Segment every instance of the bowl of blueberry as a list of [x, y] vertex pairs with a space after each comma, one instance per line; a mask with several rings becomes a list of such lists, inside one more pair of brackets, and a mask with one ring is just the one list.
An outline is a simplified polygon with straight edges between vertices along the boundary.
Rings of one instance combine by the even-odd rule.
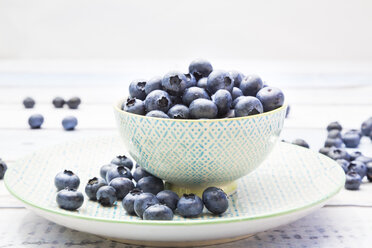
[[286, 111], [283, 92], [277, 88], [266, 85], [261, 78], [255, 75], [245, 75], [236, 71], [214, 70], [210, 62], [199, 59], [191, 62], [188, 73], [172, 71], [161, 77], [155, 77], [149, 80], [134, 80], [129, 87], [129, 96], [115, 105], [115, 116], [122, 139], [127, 150], [136, 162], [148, 172], [166, 181], [171, 189], [177, 192], [200, 192], [209, 186], [218, 186], [228, 193], [235, 191], [236, 187], [236, 180], [255, 170], [269, 154], [275, 145], [282, 129]]

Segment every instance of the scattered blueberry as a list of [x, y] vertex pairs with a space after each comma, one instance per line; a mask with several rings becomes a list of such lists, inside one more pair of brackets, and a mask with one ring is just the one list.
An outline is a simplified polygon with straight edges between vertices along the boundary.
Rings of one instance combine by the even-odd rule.
[[349, 190], [358, 190], [360, 186], [362, 180], [359, 174], [352, 170], [346, 174], [346, 177], [345, 188]]
[[193, 194], [184, 194], [180, 199], [178, 202], [177, 206], [177, 210], [180, 215], [187, 218], [197, 217], [198, 216], [202, 213], [204, 205], [203, 204], [202, 200], [197, 195]]
[[101, 178], [93, 177], [95, 178], [90, 179], [87, 184], [85, 188], [85, 192], [89, 199], [95, 201], [97, 200], [96, 195], [97, 192], [99, 188], [103, 186], [107, 186], [107, 184], [105, 180]]
[[278, 108], [282, 106], [284, 102], [284, 95], [282, 91], [278, 88], [272, 87], [265, 87], [258, 92], [256, 96], [261, 102], [263, 106], [265, 112], [273, 110]]
[[161, 90], [162, 88], [162, 77], [155, 77], [151, 79], [145, 84], [145, 92], [147, 96], [150, 92], [151, 92], [155, 90]]
[[26, 97], [23, 101], [23, 104], [25, 108], [33, 108], [35, 104], [35, 103], [34, 99], [30, 97]]
[[359, 151], [355, 151], [349, 154], [350, 156], [350, 161], [352, 161], [359, 157], [360, 156], [362, 156], [362, 153]]
[[292, 145], [293, 144], [307, 148], [309, 148], [309, 145], [305, 140], [301, 139], [296, 139], [292, 141]]
[[187, 87], [188, 85], [186, 76], [179, 72], [173, 71], [168, 73], [163, 77], [162, 84], [163, 88], [171, 95], [178, 96], [182, 95], [184, 91]]
[[145, 100], [146, 96], [145, 88], [146, 84], [146, 80], [140, 79], [138, 79], [131, 82], [129, 88], [129, 93], [132, 98], [135, 98], [141, 100]]
[[63, 108], [64, 104], [66, 103], [64, 99], [61, 97], [55, 97], [52, 102], [52, 104], [53, 104], [55, 108]]
[[328, 156], [329, 150], [330, 152], [330, 147], [322, 147], [321, 149], [320, 147], [319, 153], [323, 154]]
[[72, 116], [69, 116], [65, 117], [62, 121], [62, 125], [65, 130], [69, 131], [74, 130], [78, 123], [78, 121], [76, 117]]
[[131, 180], [132, 178], [131, 171], [127, 167], [121, 166], [117, 166], [108, 170], [106, 176], [106, 182], [109, 183], [115, 178], [120, 177], [122, 177], [127, 178]]
[[190, 113], [190, 117], [194, 119], [199, 119], [204, 118], [211, 119], [216, 118], [218, 113], [218, 109], [216, 105], [210, 100], [204, 99], [195, 99], [190, 105], [189, 109]]
[[216, 92], [213, 96], [212, 94], [212, 101], [216, 104], [218, 111], [218, 115], [221, 116], [225, 115], [230, 109], [230, 108], [232, 104], [232, 97], [229, 91], [224, 89], [221, 89], [217, 91]]
[[128, 98], [126, 102], [123, 103], [122, 109], [127, 112], [134, 113], [132, 114], [144, 115], [145, 113], [145, 105], [143, 101], [135, 98]]
[[168, 114], [169, 118], [176, 119], [188, 119], [189, 117], [189, 108], [186, 106], [181, 104], [177, 104], [170, 108], [167, 114]]
[[333, 129], [336, 129], [340, 131], [342, 130], [342, 126], [337, 121], [335, 122], [330, 122], [332, 123], [328, 124], [327, 129], [327, 131], [329, 131]]
[[44, 121], [44, 117], [40, 114], [34, 114], [29, 117], [28, 122], [30, 126], [32, 129], [36, 129], [41, 128], [41, 124], [42, 125]]
[[372, 117], [370, 117], [370, 118], [364, 121], [361, 126], [361, 131], [362, 135], [367, 136], [369, 136], [372, 131]]
[[131, 170], [133, 167], [133, 163], [131, 159], [124, 155], [118, 155], [120, 156], [116, 156], [111, 162], [111, 164], [114, 164], [118, 166], [122, 166], [126, 167]]
[[200, 99], [200, 98], [209, 100], [210, 98], [208, 94], [205, 89], [198, 87], [191, 87], [187, 89], [186, 89], [183, 95], [182, 100], [184, 104], [188, 106], [196, 99]]
[[100, 175], [102, 178], [106, 180], [106, 176], [108, 171], [113, 168], [118, 166], [114, 164], [109, 163], [111, 164], [109, 164], [103, 165], [100, 169]]
[[77, 109], [78, 107], [81, 103], [81, 99], [78, 97], [74, 97], [70, 98], [67, 102], [67, 106], [71, 109]]
[[234, 84], [233, 80], [228, 72], [220, 70], [215, 70], [217, 71], [212, 71], [212, 72], [208, 77], [207, 85], [207, 89], [210, 94], [213, 94], [220, 89], [225, 89], [231, 92], [234, 86]]
[[3, 178], [7, 169], [7, 167], [6, 163], [2, 160], [0, 158], [0, 179], [4, 179]]
[[232, 99], [234, 100], [241, 96], [243, 96], [243, 92], [238, 88], [237, 87], [233, 87], [232, 94]]
[[145, 108], [147, 112], [149, 112], [153, 110], [159, 110], [164, 112], [165, 113], [168, 111], [172, 103], [170, 97], [168, 93], [162, 90], [154, 90], [148, 95], [147, 96], [145, 102]]
[[202, 59], [198, 59], [193, 61], [192, 61], [189, 66], [189, 73], [193, 75], [196, 79], [196, 80], [200, 80], [201, 78], [208, 77], [211, 73], [213, 70], [213, 68], [210, 62]]
[[151, 174], [146, 171], [146, 170], [139, 166], [140, 167], [137, 167], [134, 171], [133, 176], [133, 178], [137, 183], [141, 178], [145, 177], [150, 176], [152, 176]]
[[368, 162], [366, 165], [367, 169], [367, 175], [366, 175], [368, 180], [371, 182], [372, 182], [372, 162]]
[[140, 179], [137, 183], [137, 187], [143, 191], [144, 192], [146, 192], [151, 193], [155, 195], [161, 191], [164, 190], [164, 184], [162, 179], [152, 176], [148, 176]]
[[[244, 77], [240, 84], [240, 88], [245, 96], [256, 96], [258, 92], [262, 89], [263, 85], [261, 78], [256, 75], [248, 75]], [[270, 92], [269, 97], [272, 98], [272, 93], [271, 94]], [[269, 94], [267, 93], [261, 97], [265, 97], [266, 94]], [[282, 97], [284, 101], [284, 96], [282, 96]]]
[[324, 145], [326, 147], [334, 147], [338, 148], [342, 147], [343, 143], [342, 139], [338, 138], [327, 138]]
[[129, 215], [136, 215], [135, 211], [134, 210], [134, 204], [135, 200], [139, 195], [143, 193], [142, 191], [136, 188], [132, 190], [124, 197], [124, 198], [122, 202], [123, 207]]
[[196, 86], [197, 82], [196, 78], [191, 74], [189, 73], [185, 74], [183, 75], [185, 75], [187, 84], [186, 85], [187, 88], [191, 87]]
[[137, 216], [142, 218], [143, 216], [144, 211], [149, 207], [156, 204], [159, 204], [159, 202], [155, 195], [154, 195], [151, 193], [141, 193], [135, 198], [134, 203], [134, 210]]
[[145, 115], [148, 117], [164, 118], [169, 118], [169, 116], [165, 113], [163, 111], [157, 110], [153, 110], [149, 112]]
[[336, 162], [341, 166], [345, 173], [347, 173], [349, 169], [348, 169], [350, 162], [344, 159], [337, 159]]
[[207, 89], [207, 85], [208, 79], [209, 78], [205, 77], [203, 78], [202, 78], [198, 81], [196, 86], [200, 88]]
[[116, 191], [116, 198], [122, 200], [130, 191], [134, 189], [134, 185], [132, 181], [130, 179], [122, 177], [117, 177], [119, 178], [115, 178], [110, 181], [109, 186], [113, 187]]
[[84, 197], [82, 193], [77, 191], [74, 189], [65, 188], [67, 189], [63, 189], [57, 193], [56, 200], [59, 207], [63, 209], [72, 211], [76, 210], [81, 207], [84, 201]]
[[347, 148], [355, 148], [359, 146], [360, 141], [361, 137], [360, 138], [359, 133], [355, 132], [347, 132], [343, 134], [342, 139], [343, 142]]
[[55, 177], [55, 178], [54, 182], [57, 189], [59, 191], [66, 188], [74, 189], [77, 190], [80, 184], [80, 180], [78, 176], [71, 171], [69, 170], [65, 170], [62, 172], [58, 173]]
[[115, 188], [114, 188], [110, 186], [103, 186], [99, 188], [97, 192], [96, 197], [99, 203], [103, 206], [110, 207], [108, 206], [113, 206], [113, 204], [117, 201], [116, 192]]
[[360, 161], [355, 160], [351, 162], [350, 163], [348, 167], [348, 171], [353, 170], [360, 175], [361, 179], [362, 179], [366, 176], [367, 172], [367, 168], [365, 164], [364, 163]]
[[327, 138], [335, 139], [336, 138], [342, 138], [341, 133], [341, 131], [337, 129], [331, 129], [328, 133]]
[[255, 97], [251, 96], [245, 96], [241, 98], [240, 97], [235, 100], [238, 100], [235, 106], [235, 115], [236, 117], [240, 117], [254, 115], [259, 114], [263, 112], [263, 106], [261, 102]]
[[179, 197], [176, 193], [170, 190], [163, 190], [163, 191], [158, 192], [156, 196], [159, 201], [161, 204], [165, 204], [167, 206], [173, 211], [175, 211], [177, 207], [177, 204], [180, 198]]
[[239, 88], [241, 83], [245, 76], [240, 72], [238, 71], [232, 70], [234, 71], [230, 71], [230, 74], [233, 80], [234, 86], [235, 87]]
[[227, 209], [229, 205], [227, 196], [224, 191], [218, 188], [214, 187], [210, 187], [206, 189], [205, 189], [202, 196], [203, 202], [205, 206], [211, 213], [216, 214], [220, 214], [224, 213]]
[[165, 205], [160, 204], [157, 204], [150, 206], [144, 211], [143, 215], [143, 219], [146, 220], [172, 220], [173, 218], [173, 212], [170, 208]]
[[335, 160], [340, 159], [344, 159], [349, 161], [350, 157], [350, 156], [345, 149], [338, 148], [334, 147], [331, 147], [329, 152], [328, 155], [331, 158]]

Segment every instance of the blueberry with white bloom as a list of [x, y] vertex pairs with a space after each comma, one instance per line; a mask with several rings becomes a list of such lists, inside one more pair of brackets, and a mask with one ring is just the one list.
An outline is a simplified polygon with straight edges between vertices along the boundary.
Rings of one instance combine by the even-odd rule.
[[246, 75], [242, 80], [239, 87], [242, 91], [245, 96], [256, 96], [256, 95], [263, 87], [263, 83], [260, 77], [256, 75]]
[[138, 79], [131, 82], [129, 88], [129, 92], [131, 97], [134, 98], [142, 100], [145, 100], [146, 96], [145, 87], [147, 83], [146, 80], [142, 79]]
[[62, 121], [62, 125], [65, 130], [68, 131], [74, 130], [78, 123], [78, 121], [76, 117], [72, 116], [69, 116], [65, 117]]

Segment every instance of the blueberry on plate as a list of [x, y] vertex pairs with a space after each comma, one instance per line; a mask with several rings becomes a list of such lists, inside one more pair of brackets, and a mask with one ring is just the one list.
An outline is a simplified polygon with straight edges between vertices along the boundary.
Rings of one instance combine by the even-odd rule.
[[207, 91], [211, 94], [213, 94], [220, 89], [225, 89], [231, 92], [234, 86], [234, 84], [233, 80], [231, 76], [228, 72], [220, 70], [216, 70], [211, 73], [208, 77], [207, 86]]
[[372, 157], [368, 157], [363, 155], [359, 156], [354, 160], [356, 161], [360, 161], [366, 164], [370, 162], [372, 162]]
[[235, 115], [236, 117], [240, 117], [254, 115], [259, 114], [263, 112], [263, 106], [259, 100], [255, 97], [249, 96], [245, 96], [241, 98], [240, 97], [235, 100], [238, 100], [234, 108], [235, 110]]
[[62, 121], [62, 125], [64, 129], [64, 130], [69, 131], [74, 130], [78, 123], [78, 121], [76, 117], [72, 116], [69, 116], [65, 117]]
[[239, 88], [241, 83], [244, 78], [245, 77], [243, 73], [239, 72], [240, 71], [232, 70], [234, 71], [230, 71], [230, 74], [233, 80], [234, 86], [235, 87]]
[[284, 95], [282, 91], [278, 88], [272, 87], [265, 87], [258, 92], [256, 96], [261, 102], [263, 106], [264, 110], [264, 112], [270, 111], [278, 108], [282, 106], [284, 102]]
[[367, 175], [366, 175], [368, 180], [371, 182], [372, 182], [372, 162], [368, 162], [366, 165], [367, 169]]
[[114, 164], [109, 163], [111, 164], [106, 164], [101, 167], [100, 170], [100, 176], [105, 180], [106, 180], [106, 176], [108, 171], [113, 168], [118, 166]]
[[345, 188], [349, 190], [358, 190], [360, 186], [362, 180], [359, 174], [352, 170], [346, 174], [346, 177]]
[[59, 191], [66, 188], [74, 189], [77, 190], [80, 184], [80, 180], [78, 176], [71, 171], [69, 170], [65, 170], [62, 172], [58, 173], [55, 177], [54, 182], [57, 189]]
[[189, 109], [190, 117], [194, 119], [203, 119], [201, 118], [211, 119], [216, 118], [218, 113], [218, 109], [216, 105], [211, 100], [203, 99], [195, 99], [190, 105]]
[[307, 148], [309, 148], [309, 145], [305, 140], [301, 139], [296, 139], [292, 141], [292, 145], [293, 144]]
[[105, 180], [101, 178], [93, 177], [95, 178], [90, 179], [87, 184], [85, 188], [85, 192], [89, 199], [95, 201], [97, 200], [96, 196], [97, 192], [100, 187], [107, 186], [107, 184]]
[[120, 156], [116, 156], [111, 162], [111, 164], [114, 164], [118, 166], [122, 166], [126, 167], [131, 170], [133, 167], [133, 163], [131, 159], [124, 155], [118, 155]]
[[77, 109], [78, 107], [81, 103], [81, 99], [78, 97], [74, 97], [70, 98], [67, 102], [67, 106], [71, 109]]
[[332, 129], [328, 132], [327, 137], [328, 138], [334, 139], [337, 138], [342, 138], [341, 133], [341, 131], [337, 129]]
[[352, 161], [356, 159], [360, 156], [362, 156], [362, 153], [359, 151], [354, 151], [349, 154], [350, 156], [350, 161]]
[[186, 89], [182, 97], [182, 100], [184, 104], [188, 106], [195, 100], [200, 98], [209, 100], [210, 98], [207, 92], [204, 88], [196, 87], [191, 87], [187, 89]]
[[322, 147], [321, 149], [320, 147], [319, 153], [320, 153], [324, 155], [328, 156], [329, 150], [330, 152], [330, 147]]
[[64, 104], [66, 103], [64, 99], [61, 97], [55, 97], [52, 102], [52, 104], [53, 104], [55, 108], [63, 108]]
[[186, 218], [191, 218], [199, 216], [202, 212], [204, 207], [202, 200], [197, 195], [193, 194], [184, 194], [180, 199], [178, 202], [177, 206], [177, 210], [180, 215]]
[[334, 147], [338, 148], [342, 147], [343, 143], [342, 139], [338, 138], [327, 138], [324, 145], [326, 147]]
[[115, 178], [122, 177], [127, 178], [131, 180], [132, 179], [132, 175], [130, 169], [126, 168], [128, 167], [120, 166], [115, 166], [107, 171], [106, 178], [106, 182], [109, 183]]
[[172, 103], [172, 102], [168, 93], [162, 90], [155, 90], [148, 94], [145, 100], [145, 108], [147, 112], [149, 112], [153, 110], [159, 110], [164, 112], [165, 113], [168, 111]]
[[232, 99], [234, 100], [239, 97], [242, 96], [243, 96], [243, 92], [238, 88], [237, 87], [233, 87], [232, 94]]
[[230, 109], [232, 105], [232, 97], [229, 91], [228, 91], [224, 89], [221, 89], [217, 91], [216, 92], [213, 96], [212, 94], [212, 100], [216, 105], [218, 109], [218, 115], [221, 116], [225, 115]]
[[372, 117], [370, 117], [370, 118], [364, 121], [361, 126], [361, 131], [362, 135], [367, 136], [369, 136], [372, 131]]
[[338, 148], [334, 147], [331, 147], [329, 152], [328, 155], [331, 158], [335, 160], [340, 159], [344, 159], [348, 161], [350, 160], [350, 156], [345, 149]]
[[124, 102], [122, 106], [122, 110], [123, 110], [130, 113], [141, 115], [145, 115], [145, 105], [143, 101], [135, 98], [128, 98], [126, 102]]
[[157, 204], [150, 206], [144, 211], [143, 215], [143, 219], [146, 220], [172, 220], [173, 218], [173, 212], [170, 208], [165, 205], [160, 204]]
[[186, 86], [187, 88], [191, 87], [196, 86], [197, 82], [196, 78], [191, 74], [189, 73], [185, 73], [187, 74], [184, 74], [186, 78], [187, 86]]
[[159, 202], [155, 195], [151, 194], [153, 193], [148, 193], [144, 192], [146, 193], [142, 193], [137, 196], [134, 201], [134, 211], [138, 217], [143, 218], [143, 214], [146, 209], [151, 206], [157, 204], [159, 204]]
[[156, 196], [159, 201], [161, 204], [165, 204], [168, 207], [173, 211], [175, 211], [177, 207], [177, 204], [180, 198], [179, 197], [176, 193], [170, 190], [162, 190], [164, 191], [160, 191]]
[[145, 100], [146, 96], [145, 88], [146, 84], [146, 80], [142, 79], [138, 79], [131, 82], [129, 88], [129, 93], [132, 98], [135, 98], [141, 100]]
[[0, 158], [0, 179], [4, 179], [3, 178], [7, 169], [7, 167], [6, 163], [2, 160]]
[[44, 117], [40, 114], [34, 114], [29, 117], [28, 122], [30, 126], [32, 129], [36, 129], [41, 128], [41, 124], [42, 125], [44, 121]]
[[84, 201], [84, 197], [82, 193], [77, 191], [74, 189], [65, 188], [67, 189], [63, 189], [57, 193], [56, 200], [59, 207], [63, 209], [72, 211], [76, 210], [81, 207]]
[[226, 194], [222, 189], [214, 187], [210, 187], [206, 189], [205, 189], [202, 195], [202, 199], [205, 206], [211, 213], [218, 215], [223, 213], [227, 210], [229, 205], [228, 200], [228, 198]]
[[116, 191], [116, 195], [117, 199], [122, 200], [130, 191], [134, 189], [134, 185], [132, 181], [130, 179], [122, 177], [118, 177], [111, 180], [111, 181], [109, 184], [109, 186], [113, 187]]
[[169, 120], [169, 116], [165, 113], [163, 111], [157, 110], [153, 110], [149, 112], [145, 115], [148, 117], [164, 118], [168, 118]]
[[189, 66], [189, 73], [193, 75], [196, 79], [196, 80], [200, 80], [201, 78], [208, 77], [213, 70], [213, 68], [210, 62], [206, 60], [202, 59], [197, 59], [193, 61], [192, 61]]
[[142, 191], [136, 188], [132, 190], [124, 197], [124, 198], [122, 202], [123, 207], [128, 214], [131, 215], [136, 215], [135, 211], [134, 210], [134, 204], [135, 200], [139, 195], [143, 193]]
[[342, 127], [339, 122], [336, 121], [334, 122], [329, 123], [327, 127], [327, 131], [329, 131], [333, 129], [336, 129], [340, 131], [342, 130]]
[[361, 179], [362, 179], [366, 176], [367, 172], [367, 167], [364, 162], [359, 161], [355, 160], [351, 162], [350, 162], [348, 167], [348, 171], [353, 170], [360, 175]]
[[113, 206], [113, 204], [117, 201], [116, 192], [115, 188], [114, 188], [111, 186], [103, 186], [99, 188], [96, 194], [97, 201], [103, 206], [110, 207], [108, 206]]
[[162, 84], [163, 89], [169, 93], [170, 95], [177, 96], [181, 96], [186, 88], [187, 88], [188, 84], [186, 76], [180, 72], [174, 71], [168, 73], [163, 77]]
[[140, 179], [137, 183], [137, 187], [142, 190], [142, 191], [147, 193], [151, 193], [155, 195], [161, 191], [164, 190], [164, 184], [162, 179], [152, 176], [148, 176]]
[[344, 159], [337, 159], [336, 162], [341, 166], [345, 173], [347, 173], [349, 169], [348, 169], [350, 162]]
[[33, 108], [35, 104], [35, 103], [34, 99], [30, 97], [26, 97], [23, 101], [23, 104], [25, 108]]
[[360, 141], [361, 137], [360, 137], [359, 133], [355, 132], [347, 132], [342, 135], [342, 140], [346, 147], [349, 148], [355, 148], [359, 146]]
[[162, 90], [162, 77], [158, 76], [152, 78], [145, 84], [145, 88], [144, 89], [147, 96], [150, 92], [151, 92], [155, 90]]
[[199, 81], [198, 81], [196, 86], [200, 88], [207, 89], [207, 86], [208, 78], [206, 77], [199, 79]]
[[139, 166], [139, 167], [136, 168], [133, 173], [133, 179], [137, 182], [144, 177], [150, 176], [154, 176], [146, 171], [146, 170]]
[[[259, 91], [263, 88], [263, 83], [261, 79], [261, 78], [256, 75], [246, 75], [241, 82], [239, 87], [242, 91], [245, 96], [256, 96]], [[272, 97], [270, 92], [269, 96]], [[265, 95], [261, 96], [264, 97]], [[264, 94], [269, 94], [267, 93], [266, 93]]]
[[176, 119], [188, 119], [189, 117], [189, 108], [186, 106], [182, 104], [177, 104], [170, 108], [167, 114], [168, 114], [169, 118]]

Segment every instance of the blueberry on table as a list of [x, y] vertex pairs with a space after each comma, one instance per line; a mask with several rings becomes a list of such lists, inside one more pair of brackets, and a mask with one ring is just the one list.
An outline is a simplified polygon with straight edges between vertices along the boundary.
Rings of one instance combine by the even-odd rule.
[[362, 135], [367, 136], [369, 136], [371, 134], [372, 130], [372, 117], [370, 117], [370, 118], [364, 121], [361, 126], [361, 131]]
[[264, 112], [270, 111], [278, 108], [282, 106], [284, 102], [284, 95], [282, 91], [278, 88], [272, 87], [265, 87], [258, 92], [256, 96], [261, 102], [263, 106], [264, 110]]
[[130, 191], [134, 189], [134, 185], [132, 181], [130, 179], [122, 177], [117, 177], [119, 178], [114, 178], [108, 185], [116, 189], [116, 195], [117, 199], [122, 200]]
[[240, 71], [232, 70], [234, 71], [230, 71], [230, 74], [233, 80], [234, 86], [235, 87], [239, 88], [241, 83], [244, 78], [245, 77], [243, 73], [239, 72]]
[[191, 218], [199, 216], [202, 212], [204, 207], [202, 200], [197, 195], [193, 194], [184, 194], [180, 199], [178, 202], [177, 206], [177, 210], [180, 215], [186, 218]]
[[187, 88], [191, 87], [196, 86], [197, 82], [196, 78], [191, 74], [190, 73], [187, 73], [183, 75], [185, 76], [187, 81], [185, 82], [187, 82], [186, 86]]
[[158, 110], [163, 112], [166, 113], [169, 109], [172, 103], [172, 102], [168, 93], [162, 90], [155, 90], [148, 94], [145, 100], [145, 106], [146, 112], [149, 112], [153, 110]]
[[227, 196], [225, 192], [222, 189], [214, 187], [210, 187], [206, 189], [205, 189], [202, 196], [202, 199], [205, 206], [211, 213], [216, 214], [221, 214], [225, 212], [228, 208], [229, 205]]
[[200, 88], [206, 89], [207, 87], [208, 78], [207, 77], [203, 77], [205, 78], [201, 78], [197, 83], [196, 86]]
[[337, 129], [333, 129], [329, 131], [327, 135], [327, 138], [335, 139], [336, 138], [342, 138], [341, 131]]
[[342, 139], [340, 138], [327, 138], [324, 145], [326, 147], [334, 147], [338, 148], [342, 147], [343, 143]]
[[67, 102], [67, 106], [71, 109], [77, 109], [78, 107], [81, 103], [81, 99], [78, 97], [74, 97], [70, 98]]
[[145, 106], [143, 101], [135, 98], [128, 98], [126, 102], [124, 102], [122, 106], [122, 110], [123, 110], [130, 113], [141, 115], [145, 115]]
[[360, 161], [366, 164], [370, 162], [372, 162], [372, 157], [368, 157], [363, 155], [359, 156], [354, 160], [356, 161]]
[[309, 144], [305, 141], [306, 140], [300, 139], [299, 138], [294, 140], [293, 139], [292, 144], [300, 146], [307, 148], [309, 148]]
[[115, 188], [114, 188], [110, 186], [103, 186], [99, 188], [96, 194], [96, 197], [99, 203], [103, 206], [110, 207], [108, 206], [113, 206], [113, 204], [117, 201], [116, 192]]
[[366, 176], [367, 172], [367, 167], [364, 162], [359, 161], [355, 160], [351, 162], [350, 163], [348, 166], [348, 171], [353, 170], [360, 175], [361, 179], [362, 179]]
[[186, 89], [182, 97], [183, 105], [184, 103], [187, 107], [188, 106], [195, 100], [201, 98], [210, 100], [210, 98], [207, 92], [204, 88], [196, 87], [191, 87], [187, 89]]
[[96, 195], [97, 192], [100, 187], [107, 186], [107, 184], [105, 180], [101, 178], [93, 177], [95, 178], [90, 179], [87, 184], [85, 188], [85, 192], [89, 199], [95, 201], [97, 200]]
[[84, 201], [84, 197], [82, 193], [77, 191], [74, 189], [65, 188], [67, 189], [63, 189], [57, 193], [56, 200], [59, 207], [63, 209], [72, 211], [76, 210], [81, 207]]
[[129, 93], [132, 98], [135, 98], [141, 100], [145, 100], [146, 96], [145, 87], [147, 83], [146, 84], [146, 80], [141, 79], [138, 79], [131, 82], [129, 88]]
[[100, 176], [105, 180], [106, 180], [106, 176], [108, 171], [113, 168], [116, 167], [114, 168], [118, 167], [117, 165], [110, 163], [111, 164], [106, 164], [101, 167], [100, 170]]
[[54, 181], [56, 187], [58, 191], [59, 191], [66, 188], [73, 189], [77, 190], [80, 184], [80, 180], [78, 176], [71, 171], [69, 170], [64, 170], [56, 175]]
[[329, 131], [335, 129], [339, 130], [340, 132], [342, 129], [342, 127], [339, 122], [336, 121], [334, 122], [329, 123], [327, 127], [327, 131]]
[[52, 104], [53, 104], [55, 108], [63, 108], [64, 104], [66, 103], [64, 99], [61, 97], [55, 97], [52, 102]]
[[145, 88], [144, 89], [147, 96], [150, 92], [151, 92], [155, 90], [162, 90], [162, 77], [157, 76], [152, 78], [145, 84]]
[[26, 97], [23, 101], [23, 104], [25, 108], [33, 108], [35, 104], [35, 100], [34, 99], [30, 97]]
[[369, 161], [366, 165], [367, 169], [367, 175], [366, 175], [368, 180], [371, 182], [372, 182], [372, 160], [370, 163]]
[[148, 117], [164, 118], [168, 118], [169, 120], [169, 116], [165, 113], [163, 111], [157, 110], [153, 110], [149, 112], [145, 115]]
[[215, 103], [218, 109], [218, 115], [221, 116], [225, 115], [230, 109], [232, 105], [232, 97], [229, 91], [228, 91], [224, 89], [219, 89], [221, 90], [216, 91], [216, 93], [211, 97], [213, 102]]
[[174, 71], [168, 73], [163, 77], [162, 84], [163, 89], [169, 93], [170, 95], [177, 96], [181, 96], [188, 85], [188, 81], [186, 76], [180, 72]]
[[197, 59], [193, 61], [192, 61], [189, 66], [189, 73], [193, 75], [196, 79], [196, 80], [200, 80], [201, 78], [208, 77], [213, 70], [213, 68], [210, 62], [206, 60], [202, 59]]
[[133, 179], [137, 182], [144, 177], [151, 176], [152, 176], [151, 174], [146, 171], [146, 170], [141, 167], [138, 167], [134, 170], [133, 175]]
[[334, 147], [331, 147], [329, 152], [328, 155], [331, 158], [335, 160], [340, 159], [344, 159], [349, 161], [350, 160], [350, 156], [345, 149], [338, 148]]
[[352, 161], [356, 159], [360, 156], [362, 156], [362, 153], [359, 151], [354, 151], [349, 154], [350, 156], [350, 161]]
[[237, 87], [233, 87], [232, 94], [232, 99], [234, 100], [239, 97], [242, 96], [243, 96], [243, 92], [238, 88]]
[[160, 191], [156, 196], [159, 201], [161, 204], [165, 204], [168, 207], [173, 211], [175, 211], [177, 207], [177, 204], [180, 198], [179, 197], [176, 193], [170, 190], [162, 190], [164, 191]]
[[361, 137], [358, 132], [347, 132], [343, 135], [342, 136], [342, 140], [346, 147], [349, 148], [354, 148], [358, 147], [360, 143]]
[[182, 104], [177, 104], [170, 108], [167, 114], [168, 114], [169, 118], [176, 119], [188, 119], [189, 117], [189, 108], [186, 106]]
[[62, 121], [62, 125], [64, 129], [64, 130], [69, 131], [74, 130], [78, 123], [78, 121], [76, 117], [72, 116], [69, 116], [65, 117]]
[[235, 100], [238, 100], [234, 108], [235, 110], [235, 115], [236, 117], [240, 117], [254, 115], [262, 113], [264, 109], [262, 104], [256, 97], [250, 96], [245, 96], [241, 98], [240, 97]]
[[263, 83], [261, 79], [261, 78], [256, 75], [246, 75], [241, 82], [239, 87], [242, 91], [245, 96], [256, 96], [259, 91], [263, 88]]
[[211, 73], [208, 77], [207, 86], [207, 91], [211, 94], [213, 94], [220, 89], [225, 89], [231, 92], [234, 86], [234, 84], [233, 80], [231, 76], [228, 72], [221, 70], [216, 70]]
[[40, 114], [33, 114], [35, 115], [31, 115], [28, 120], [28, 124], [30, 125], [31, 129], [37, 129], [41, 128], [42, 125], [44, 121], [44, 117]]
[[106, 182], [109, 183], [115, 178], [122, 177], [127, 178], [131, 180], [132, 179], [132, 175], [130, 169], [126, 168], [128, 167], [121, 166], [117, 166], [108, 170], [106, 176]]
[[287, 105], [286, 113], [285, 117], [286, 119], [289, 115], [291, 108], [291, 106], [289, 105]]
[[344, 159], [337, 159], [336, 162], [341, 166], [345, 173], [346, 173], [350, 170], [348, 169], [349, 167], [350, 162]]
[[172, 220], [173, 218], [173, 212], [170, 208], [165, 205], [160, 204], [156, 204], [149, 207], [144, 211], [143, 215], [143, 219], [146, 220]]
[[164, 190], [164, 184], [162, 179], [152, 176], [148, 176], [140, 179], [137, 183], [137, 187], [142, 190], [142, 191], [148, 193], [146, 192], [151, 193], [155, 195], [161, 191]]
[[2, 160], [0, 158], [0, 179], [4, 179], [3, 178], [7, 169], [7, 167], [6, 163]]
[[190, 105], [189, 109], [190, 117], [194, 119], [199, 119], [203, 118], [210, 119], [216, 118], [218, 113], [218, 109], [216, 105], [211, 100], [203, 99], [195, 99]]
[[155, 195], [151, 194], [153, 193], [148, 193], [144, 192], [146, 193], [142, 193], [137, 196], [134, 201], [134, 211], [138, 217], [143, 218], [143, 214], [148, 207], [153, 206], [151, 205], [159, 204], [159, 202]]
[[346, 174], [346, 177], [345, 188], [349, 190], [358, 190], [360, 186], [362, 180], [359, 174], [352, 170]]
[[111, 162], [111, 164], [114, 164], [118, 166], [122, 166], [126, 167], [131, 170], [133, 167], [133, 163], [131, 159], [124, 155], [118, 155], [120, 156], [116, 156]]
[[143, 193], [142, 191], [136, 188], [132, 190], [124, 197], [124, 198], [122, 202], [123, 207], [128, 214], [131, 215], [136, 215], [135, 211], [134, 210], [134, 204], [135, 200], [139, 195]]

